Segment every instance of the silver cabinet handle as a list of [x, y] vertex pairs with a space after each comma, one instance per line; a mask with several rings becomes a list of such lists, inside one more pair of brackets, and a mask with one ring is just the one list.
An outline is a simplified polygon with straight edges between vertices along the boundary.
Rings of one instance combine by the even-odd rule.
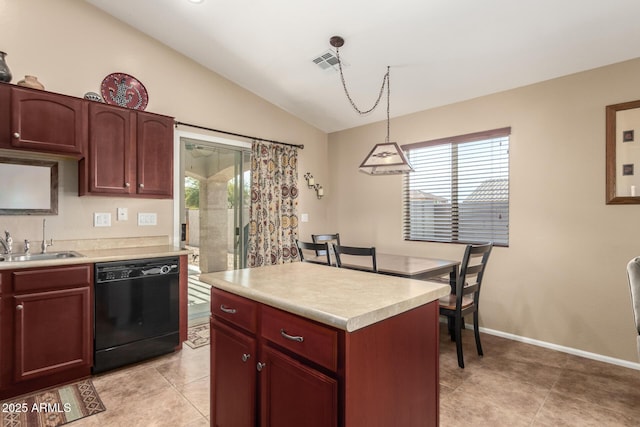
[[16, 306], [16, 310], [19, 311], [23, 310], [23, 306], [24, 305], [20, 304]]
[[289, 340], [299, 342], [303, 342], [304, 340], [305, 339], [301, 336], [294, 336], [287, 334], [285, 330], [281, 328], [280, 332], [281, 336]]
[[256, 368], [260, 373], [262, 370], [266, 365], [266, 363], [258, 362], [256, 366]]
[[16, 132], [14, 134], [13, 132], [13, 136], [15, 139], [19, 139], [20, 137], [20, 133]]
[[250, 354], [244, 353], [241, 358], [243, 362], [247, 362], [250, 357]]
[[128, 187], [126, 188], [130, 187], [130, 183], [128, 182], [127, 182], [125, 183], [125, 187]]
[[236, 309], [225, 307], [225, 305], [223, 304], [221, 304], [220, 307], [221, 310], [226, 313], [230, 314], [234, 314], [238, 311]]
[[142, 183], [140, 184], [139, 185], [140, 188], [144, 188], [144, 184]]

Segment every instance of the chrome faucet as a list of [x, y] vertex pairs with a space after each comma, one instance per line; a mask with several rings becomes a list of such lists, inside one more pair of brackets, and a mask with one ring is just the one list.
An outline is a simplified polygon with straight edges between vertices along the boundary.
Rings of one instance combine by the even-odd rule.
[[0, 237], [0, 244], [3, 246], [4, 250], [4, 254], [11, 254], [12, 252], [12, 246], [13, 240], [10, 234], [6, 229], [5, 232], [5, 238]]
[[43, 238], [41, 246], [42, 253], [46, 253], [47, 249], [48, 246], [52, 246], [53, 244], [53, 239], [51, 238], [49, 243], [48, 244], [46, 240], [45, 231], [46, 219], [43, 219]]
[[24, 242], [24, 254], [26, 255], [30, 254], [30, 243], [28, 239], [25, 239]]

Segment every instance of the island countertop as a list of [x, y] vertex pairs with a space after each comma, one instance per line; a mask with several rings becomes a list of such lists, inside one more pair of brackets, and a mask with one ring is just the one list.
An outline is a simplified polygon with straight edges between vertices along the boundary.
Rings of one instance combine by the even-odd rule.
[[450, 293], [449, 284], [417, 280], [301, 262], [294, 263], [246, 269], [202, 274], [200, 280], [222, 290], [328, 325], [351, 332], [436, 300]]

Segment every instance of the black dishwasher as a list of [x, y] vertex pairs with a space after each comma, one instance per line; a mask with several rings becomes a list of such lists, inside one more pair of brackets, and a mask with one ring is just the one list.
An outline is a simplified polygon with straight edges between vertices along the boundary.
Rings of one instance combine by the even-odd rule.
[[177, 257], [99, 263], [95, 263], [94, 350], [94, 366], [92, 372], [97, 373], [175, 351], [179, 343], [179, 261]]

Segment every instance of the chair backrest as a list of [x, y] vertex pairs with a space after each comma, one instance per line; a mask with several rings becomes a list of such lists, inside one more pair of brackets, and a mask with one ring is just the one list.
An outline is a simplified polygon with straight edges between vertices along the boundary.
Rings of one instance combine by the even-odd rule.
[[[312, 234], [312, 241], [315, 243], [321, 243], [326, 242], [330, 245], [333, 243], [340, 245], [340, 238], [339, 233], [334, 233], [336, 234]], [[325, 255], [325, 253], [323, 253], [317, 252], [317, 255]]]
[[347, 268], [369, 271], [378, 272], [377, 268], [376, 253], [375, 247], [363, 247], [343, 246], [333, 243], [333, 251], [335, 255], [336, 261], [336, 265], [339, 267], [343, 267], [341, 259], [341, 255], [346, 254], [346, 255], [365, 256], [371, 256], [372, 265], [371, 269], [364, 267], [360, 267], [350, 266]]
[[491, 242], [486, 244], [473, 244], [467, 245], [460, 268], [460, 273], [456, 285], [455, 291], [457, 302], [456, 306], [460, 307], [463, 295], [473, 294], [474, 305], [478, 303], [480, 290], [487, 264], [493, 245]]
[[[303, 242], [296, 239], [296, 243], [300, 257], [300, 260], [304, 262], [309, 262], [313, 263], [331, 265], [328, 248], [328, 243], [321, 243]], [[304, 254], [305, 249], [307, 251], [314, 251], [314, 253], [323, 252], [323, 255], [317, 256], [317, 259], [305, 259]]]
[[627, 263], [627, 272], [630, 289], [635, 326], [638, 333], [637, 343], [639, 356], [640, 354], [640, 257], [636, 257]]

